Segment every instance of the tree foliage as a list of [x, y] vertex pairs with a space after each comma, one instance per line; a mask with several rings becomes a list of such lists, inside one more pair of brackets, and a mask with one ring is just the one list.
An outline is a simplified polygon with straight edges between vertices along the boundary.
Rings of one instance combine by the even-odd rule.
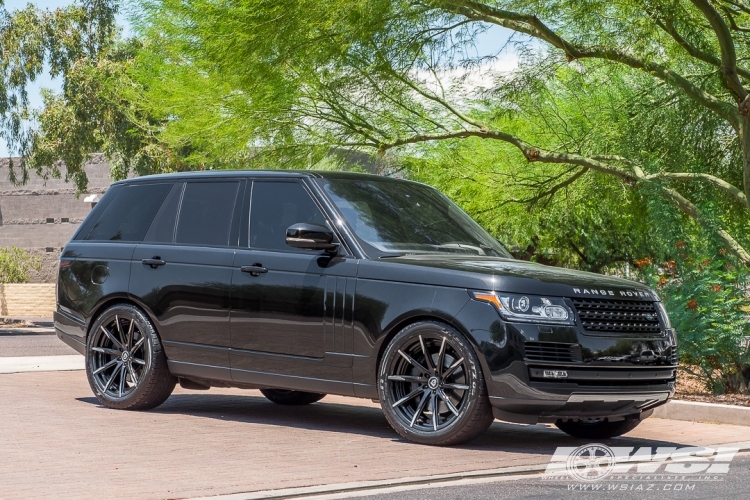
[[[677, 0], [670, 2], [635, 0], [614, 3], [595, 0], [475, 1], [296, 1], [238, 0], [231, 2], [164, 0], [143, 0], [139, 28], [147, 48], [133, 67], [146, 88], [147, 114], [164, 118], [159, 137], [173, 148], [191, 146], [195, 161], [224, 161], [255, 148], [294, 158], [292, 152], [332, 144], [375, 151], [411, 153], [419, 143], [480, 138], [508, 144], [550, 181], [568, 168], [560, 183], [582, 182], [594, 172], [609, 176], [646, 197], [666, 200], [700, 225], [745, 262], [749, 262], [747, 233], [750, 178], [749, 71], [743, 65], [750, 56], [750, 5], [741, 0]], [[508, 29], [526, 65], [512, 76], [492, 73], [492, 59], [471, 57], [478, 34], [492, 26]], [[582, 113], [596, 104], [586, 91], [598, 86], [597, 101], [604, 109], [598, 122]], [[467, 86], [467, 75], [479, 75], [487, 84]], [[665, 127], [677, 142], [658, 141]], [[619, 116], [615, 103], [627, 103], [627, 116]], [[566, 96], [566, 109], [553, 99], [556, 94]], [[547, 192], [558, 191], [559, 183], [547, 183]], [[671, 122], [659, 122], [661, 111]]]

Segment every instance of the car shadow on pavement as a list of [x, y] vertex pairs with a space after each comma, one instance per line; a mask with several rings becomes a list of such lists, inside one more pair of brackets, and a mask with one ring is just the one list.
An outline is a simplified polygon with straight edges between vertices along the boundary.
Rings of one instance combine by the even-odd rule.
[[[305, 406], [285, 406], [272, 403], [263, 397], [251, 395], [233, 395], [201, 393], [173, 394], [166, 402], [149, 413], [187, 415], [256, 425], [286, 427], [376, 437], [399, 442], [409, 442], [395, 433], [386, 420], [381, 409], [377, 408], [328, 402], [324, 399], [318, 403]], [[526, 454], [552, 454], [557, 447], [576, 447], [591, 441], [570, 437], [551, 425], [528, 425], [495, 421], [487, 431], [471, 442], [455, 447], [461, 449], [481, 451], [499, 451]], [[610, 446], [630, 446], [634, 447], [653, 446], [689, 446], [689, 443], [647, 439], [627, 436], [599, 441]], [[82, 402], [93, 404], [105, 409], [95, 397], [76, 398]]]

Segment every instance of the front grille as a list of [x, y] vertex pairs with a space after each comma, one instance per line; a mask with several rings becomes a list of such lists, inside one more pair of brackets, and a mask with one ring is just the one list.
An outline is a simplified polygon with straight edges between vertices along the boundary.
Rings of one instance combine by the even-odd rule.
[[587, 299], [573, 298], [572, 301], [585, 331], [592, 332], [599, 332], [645, 334], [660, 334], [661, 328], [657, 311], [653, 302], [626, 301], [605, 299]]
[[531, 361], [554, 362], [571, 362], [582, 361], [581, 345], [575, 344], [544, 342], [536, 342], [528, 341], [524, 343], [525, 349], [526, 359]]

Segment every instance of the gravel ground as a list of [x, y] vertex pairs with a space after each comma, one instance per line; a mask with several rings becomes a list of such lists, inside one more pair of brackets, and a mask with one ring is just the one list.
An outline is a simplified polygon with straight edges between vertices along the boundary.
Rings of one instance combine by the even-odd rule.
[[746, 394], [733, 394], [715, 395], [708, 393], [699, 381], [694, 377], [681, 370], [678, 371], [677, 384], [675, 399], [711, 403], [736, 405], [741, 406], [750, 406], [750, 395]]

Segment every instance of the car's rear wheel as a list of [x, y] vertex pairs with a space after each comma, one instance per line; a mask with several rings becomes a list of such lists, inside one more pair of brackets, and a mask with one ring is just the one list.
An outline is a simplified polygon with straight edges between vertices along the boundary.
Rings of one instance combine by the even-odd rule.
[[394, 337], [384, 352], [379, 368], [379, 391], [381, 406], [391, 426], [403, 437], [422, 444], [439, 445], [454, 445], [468, 441], [478, 436], [492, 423], [493, 417], [481, 368], [473, 348], [461, 334], [450, 326], [438, 322], [424, 321], [406, 327]]
[[171, 375], [167, 366], [167, 360], [155, 329], [149, 318], [137, 307], [126, 304], [118, 304], [107, 309], [98, 317], [92, 326], [87, 341], [86, 371], [90, 386], [99, 401], [105, 406], [116, 409], [139, 410], [151, 409], [160, 405], [171, 395], [176, 383], [176, 378]]
[[611, 422], [603, 419], [568, 421], [559, 420], [554, 424], [562, 431], [576, 438], [589, 439], [605, 439], [620, 436], [634, 429], [640, 424], [640, 419], [636, 416], [632, 416], [621, 420]]
[[305, 392], [301, 391], [277, 389], [261, 389], [261, 393], [268, 399], [276, 404], [287, 405], [305, 405], [317, 402], [323, 398], [325, 394]]

